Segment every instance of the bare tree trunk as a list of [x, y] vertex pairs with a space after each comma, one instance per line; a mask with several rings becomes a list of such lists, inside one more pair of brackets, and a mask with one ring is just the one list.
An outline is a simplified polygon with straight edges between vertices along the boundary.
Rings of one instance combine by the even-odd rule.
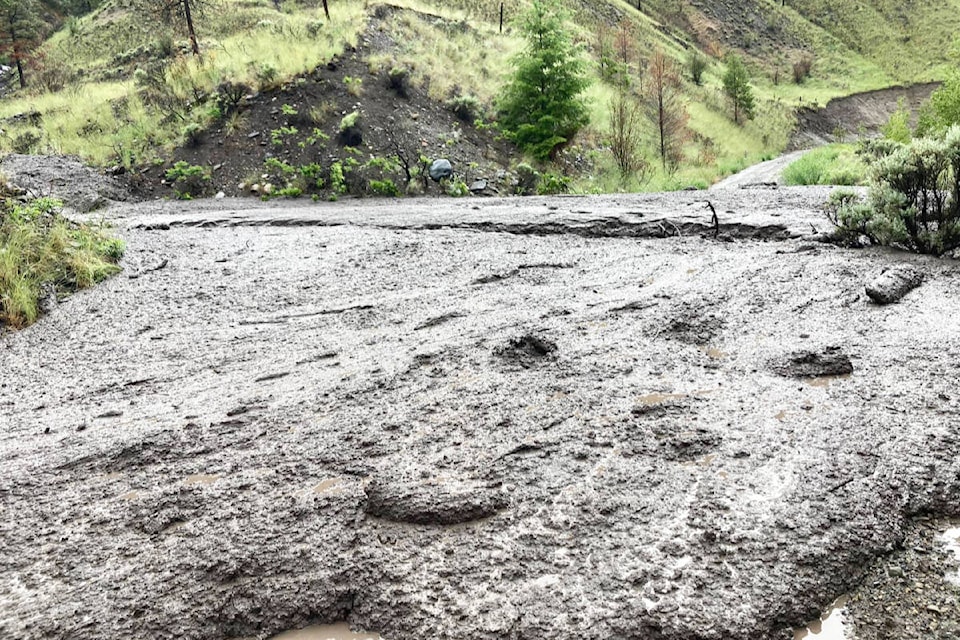
[[195, 56], [200, 56], [200, 52], [196, 35], [193, 23], [190, 5], [190, 0], [182, 0], [184, 10], [184, 14], [187, 26], [192, 51]]
[[19, 78], [19, 83], [21, 89], [26, 87], [26, 84], [21, 60], [18, 53], [15, 52], [14, 55], [15, 60]]
[[329, 21], [330, 19], [330, 15], [328, 5], [328, 0], [322, 0], [323, 7], [326, 19]]
[[25, 88], [26, 86], [25, 78], [22, 63], [21, 54], [18, 46], [16, 30], [15, 29], [14, 22], [15, 18], [11, 17], [9, 27], [10, 32], [13, 56], [18, 73], [19, 84], [21, 89]]

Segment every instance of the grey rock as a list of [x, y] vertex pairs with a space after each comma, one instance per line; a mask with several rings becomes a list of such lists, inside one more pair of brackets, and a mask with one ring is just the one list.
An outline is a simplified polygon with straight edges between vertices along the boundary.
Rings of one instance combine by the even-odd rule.
[[453, 169], [449, 160], [445, 159], [436, 159], [431, 165], [429, 169], [430, 178], [436, 182], [446, 178], [450, 178], [453, 174]]
[[482, 192], [487, 189], [488, 183], [486, 179], [478, 179], [473, 182], [469, 187], [470, 191], [474, 193], [478, 193]]
[[911, 265], [898, 265], [886, 269], [878, 276], [865, 285], [866, 293], [872, 301], [878, 304], [890, 304], [898, 301], [904, 296], [923, 282], [923, 273]]

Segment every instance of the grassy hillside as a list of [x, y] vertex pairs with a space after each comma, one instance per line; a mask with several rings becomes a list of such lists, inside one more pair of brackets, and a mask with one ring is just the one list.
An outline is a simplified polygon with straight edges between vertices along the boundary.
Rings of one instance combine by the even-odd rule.
[[[457, 96], [475, 96], [489, 118], [494, 98], [510, 72], [509, 60], [523, 45], [510, 23], [524, 9], [526, 0], [504, 1], [506, 29], [499, 31], [500, 3], [483, 0], [398, 0], [390, 12], [357, 0], [332, 2], [329, 21], [318, 2], [287, 0], [278, 9], [272, 0], [222, 0], [195, 18], [203, 58], [192, 58], [183, 30], [144, 12], [138, 0], [107, 0], [97, 11], [70, 21], [44, 44], [28, 72], [32, 87], [0, 99], [0, 148], [6, 151], [75, 154], [99, 165], [120, 164], [132, 170], [168, 163], [205, 136], [224, 144], [225, 137], [240, 137], [262, 125], [224, 105], [224, 95], [239, 91], [267, 96], [299, 86], [309, 95], [320, 95], [305, 84], [321, 81], [310, 72], [341, 59], [364, 65], [339, 74], [350, 94], [299, 108], [315, 112], [310, 125], [327, 137], [336, 134], [340, 117], [353, 109], [373, 108], [372, 101], [393, 98], [363, 89], [400, 69], [423, 95], [440, 105]], [[705, 186], [720, 176], [779, 152], [787, 142], [795, 107], [824, 103], [832, 97], [906, 81], [943, 76], [946, 44], [960, 23], [960, 1], [895, 3], [890, 0], [788, 0], [783, 7], [780, 0], [569, 0], [577, 37], [592, 57], [591, 124], [568, 151], [563, 168], [576, 174], [582, 190], [679, 188], [691, 184]], [[693, 133], [684, 152], [685, 161], [674, 172], [653, 171], [642, 183], [616, 180], [604, 141], [614, 89], [601, 79], [600, 43], [621, 20], [629, 23], [638, 62], [658, 46], [682, 66], [694, 50], [704, 51], [712, 61], [700, 87], [685, 79], [683, 87]], [[758, 117], [743, 126], [733, 124], [721, 90], [722, 56], [733, 50], [746, 56], [758, 99]], [[812, 61], [812, 75], [799, 85], [791, 80], [791, 65], [804, 58]], [[330, 144], [324, 148], [329, 163], [340, 150]], [[470, 130], [493, 141], [494, 131]], [[498, 163], [515, 161], [501, 154]]]

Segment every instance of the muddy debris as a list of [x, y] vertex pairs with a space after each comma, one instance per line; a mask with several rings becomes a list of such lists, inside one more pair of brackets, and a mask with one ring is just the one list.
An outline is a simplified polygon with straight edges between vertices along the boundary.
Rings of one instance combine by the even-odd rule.
[[497, 347], [494, 351], [495, 355], [506, 362], [516, 364], [524, 368], [529, 368], [543, 362], [555, 359], [558, 352], [557, 344], [544, 336], [532, 333], [528, 333], [511, 339], [504, 345]]
[[898, 265], [885, 269], [876, 277], [866, 284], [865, 288], [867, 296], [874, 302], [882, 305], [895, 303], [908, 293], [922, 284], [924, 279], [923, 273], [911, 265]]
[[497, 487], [492, 489], [478, 483], [444, 475], [439, 475], [426, 479], [403, 477], [374, 477], [365, 488], [366, 497], [365, 512], [372, 516], [395, 522], [426, 525], [450, 525], [468, 522], [493, 516], [508, 506], [508, 500]]
[[778, 374], [785, 377], [804, 378], [825, 378], [851, 375], [854, 369], [849, 356], [838, 346], [830, 346], [820, 351], [804, 350], [791, 353], [785, 359], [772, 363], [772, 369]]
[[[944, 565], [897, 555], [919, 544], [909, 534], [919, 515], [960, 516], [960, 400], [955, 389], [960, 355], [960, 274], [952, 263], [877, 249], [804, 251], [827, 190], [772, 190], [728, 189], [710, 195], [722, 218], [745, 228], [735, 245], [675, 235], [660, 240], [625, 234], [604, 220], [689, 220], [697, 194], [485, 200], [481, 210], [452, 201], [301, 203], [202, 201], [127, 206], [105, 211], [128, 244], [127, 265], [152, 265], [167, 256], [173, 266], [136, 279], [116, 278], [65, 301], [29, 329], [0, 336], [0, 509], [17, 517], [0, 519], [0, 637], [21, 640], [216, 640], [267, 638], [289, 630], [344, 621], [390, 639], [489, 640], [493, 638], [704, 640], [782, 640], [817, 619], [844, 593], [857, 640], [951, 639], [957, 562], [944, 551]], [[908, 299], [915, 322], [883, 321], [842, 297], [893, 263], [918, 265], [929, 290]], [[521, 274], [481, 286], [468, 286], [477, 276], [522, 269]], [[857, 598], [858, 589], [881, 581], [883, 598]], [[165, 234], [143, 230], [157, 221], [171, 224]], [[92, 418], [115, 408], [124, 415], [110, 421]], [[932, 540], [957, 525], [944, 523], [931, 529]], [[235, 274], [225, 278], [219, 258], [226, 255]], [[858, 374], [836, 382], [819, 379], [853, 370]], [[891, 618], [904, 633], [882, 633]], [[759, 231], [779, 225], [790, 237]]]

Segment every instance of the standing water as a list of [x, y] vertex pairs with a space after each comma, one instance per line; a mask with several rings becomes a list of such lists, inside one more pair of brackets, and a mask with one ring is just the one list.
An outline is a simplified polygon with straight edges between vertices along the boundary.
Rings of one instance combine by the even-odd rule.
[[328, 625], [316, 625], [284, 632], [272, 637], [270, 640], [382, 640], [378, 633], [356, 632], [352, 631], [346, 622]]
[[845, 605], [848, 600], [847, 596], [840, 596], [819, 619], [812, 622], [803, 628], [795, 629], [794, 634], [794, 640], [845, 640], [847, 636], [844, 619]]
[[[958, 561], [960, 561], [960, 527], [955, 527], [947, 530], [943, 535], [942, 538], [945, 543], [948, 550], [954, 554]], [[960, 568], [946, 575], [948, 581], [959, 586], [960, 586]]]

